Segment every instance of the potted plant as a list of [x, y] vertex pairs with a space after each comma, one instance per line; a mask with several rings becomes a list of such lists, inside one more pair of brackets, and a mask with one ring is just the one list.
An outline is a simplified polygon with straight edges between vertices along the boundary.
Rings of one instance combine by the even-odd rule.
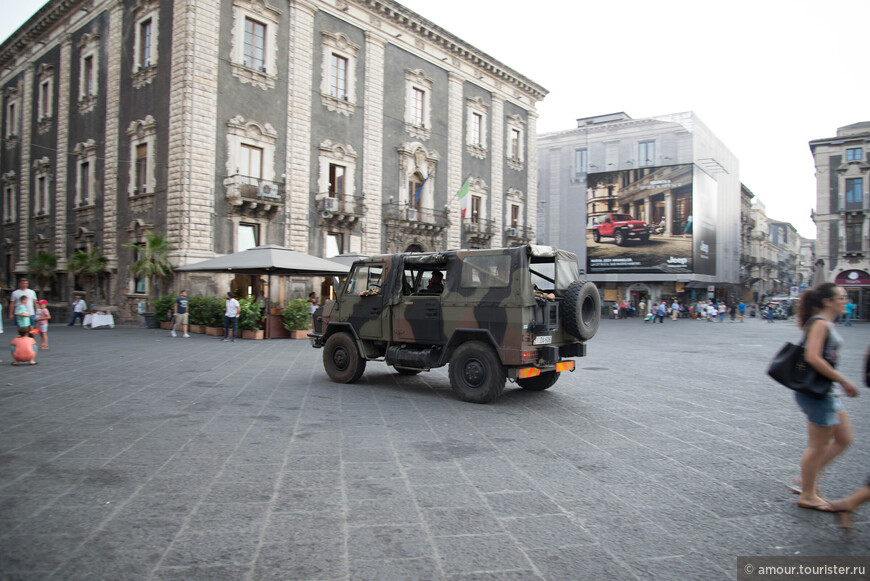
[[[173, 249], [166, 236], [161, 233], [154, 233], [149, 230], [145, 232], [145, 241], [144, 245], [129, 243], [122, 244], [126, 247], [133, 248], [136, 252], [136, 259], [129, 267], [130, 272], [133, 276], [146, 278], [149, 282], [148, 286], [149, 296], [152, 289], [159, 298], [159, 287], [154, 280], [162, 280], [171, 276], [173, 268], [167, 256]], [[154, 317], [153, 311], [142, 313], [146, 320], [146, 325], [150, 327], [150, 319]]]
[[299, 298], [289, 302], [282, 312], [283, 324], [285, 329], [291, 333], [291, 338], [298, 339], [302, 339], [307, 338], [308, 321], [310, 317], [308, 311], [309, 301], [304, 298]]
[[152, 305], [156, 319], [159, 323], [161, 329], [170, 329], [172, 322], [171, 320], [175, 302], [177, 300], [177, 296], [173, 293], [159, 298], [152, 301]]
[[263, 322], [263, 305], [253, 297], [247, 297], [240, 300], [239, 328], [242, 332], [242, 337], [246, 339], [264, 339]]
[[201, 319], [205, 328], [205, 334], [212, 336], [221, 336], [223, 333], [223, 328], [225, 308], [225, 301], [215, 296], [207, 296], [203, 298]]
[[199, 295], [191, 296], [188, 304], [189, 322], [189, 333], [205, 333], [205, 326], [208, 321], [207, 314], [207, 307], [206, 302], [209, 297], [203, 297]]

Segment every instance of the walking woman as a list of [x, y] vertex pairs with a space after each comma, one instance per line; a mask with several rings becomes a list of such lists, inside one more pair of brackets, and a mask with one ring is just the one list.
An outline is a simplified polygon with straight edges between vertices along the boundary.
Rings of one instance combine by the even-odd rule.
[[[801, 475], [792, 490], [799, 493], [798, 506], [802, 508], [830, 511], [829, 503], [818, 495], [817, 480], [821, 471], [850, 445], [854, 437], [849, 417], [838, 397], [832, 390], [824, 399], [817, 399], [795, 392], [795, 398], [808, 420], [808, 445], [801, 459]], [[858, 391], [855, 385], [835, 369], [839, 350], [843, 341], [832, 322], [844, 312], [848, 297], [845, 289], [832, 283], [822, 283], [806, 291], [801, 295], [797, 311], [798, 324], [806, 331], [805, 360], [819, 374], [840, 385], [848, 397], [858, 397]]]

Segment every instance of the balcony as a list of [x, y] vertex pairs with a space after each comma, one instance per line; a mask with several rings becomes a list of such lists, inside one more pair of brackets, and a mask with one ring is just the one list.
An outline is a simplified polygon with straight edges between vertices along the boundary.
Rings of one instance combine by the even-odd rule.
[[351, 227], [363, 217], [366, 211], [366, 207], [362, 196], [353, 196], [345, 195], [332, 197], [326, 194], [318, 194], [316, 201], [316, 209], [318, 213], [321, 224], [338, 228], [343, 227]]
[[388, 252], [403, 252], [410, 242], [429, 250], [442, 248], [446, 231], [450, 224], [447, 210], [440, 211], [429, 208], [414, 208], [405, 203], [388, 202], [382, 206], [382, 217], [386, 231]]
[[473, 218], [467, 218], [463, 220], [463, 239], [465, 247], [473, 248], [488, 247], [489, 243], [493, 236], [494, 228], [494, 221], [485, 219]]
[[230, 213], [254, 217], [271, 216], [284, 205], [285, 185], [281, 183], [254, 177], [235, 174], [224, 179], [225, 194], [229, 205]]
[[504, 232], [505, 236], [505, 246], [519, 246], [531, 242], [534, 238], [534, 233], [531, 227], [527, 226], [520, 226], [518, 227], [507, 227]]

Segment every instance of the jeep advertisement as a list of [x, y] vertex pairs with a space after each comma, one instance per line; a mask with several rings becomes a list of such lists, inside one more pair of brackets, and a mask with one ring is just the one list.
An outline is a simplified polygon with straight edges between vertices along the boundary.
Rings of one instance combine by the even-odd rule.
[[587, 174], [587, 272], [591, 274], [626, 273], [715, 274], [715, 226], [712, 220], [716, 196], [716, 182], [692, 164], [669, 165]]

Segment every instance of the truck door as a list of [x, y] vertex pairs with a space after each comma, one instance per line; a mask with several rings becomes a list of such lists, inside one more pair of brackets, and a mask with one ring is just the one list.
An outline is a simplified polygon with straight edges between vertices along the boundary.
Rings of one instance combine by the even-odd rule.
[[430, 344], [443, 342], [442, 324], [441, 293], [431, 289], [428, 283], [431, 276], [431, 271], [426, 273], [422, 276], [410, 269], [405, 269], [405, 277], [402, 290], [401, 301], [393, 305], [393, 341], [412, 343], [421, 342]]
[[364, 339], [377, 340], [383, 339], [385, 330], [389, 328], [389, 321], [385, 321], [384, 312], [384, 268], [379, 264], [356, 264], [349, 276], [340, 305], [341, 311], [337, 320], [349, 322], [359, 336]]

